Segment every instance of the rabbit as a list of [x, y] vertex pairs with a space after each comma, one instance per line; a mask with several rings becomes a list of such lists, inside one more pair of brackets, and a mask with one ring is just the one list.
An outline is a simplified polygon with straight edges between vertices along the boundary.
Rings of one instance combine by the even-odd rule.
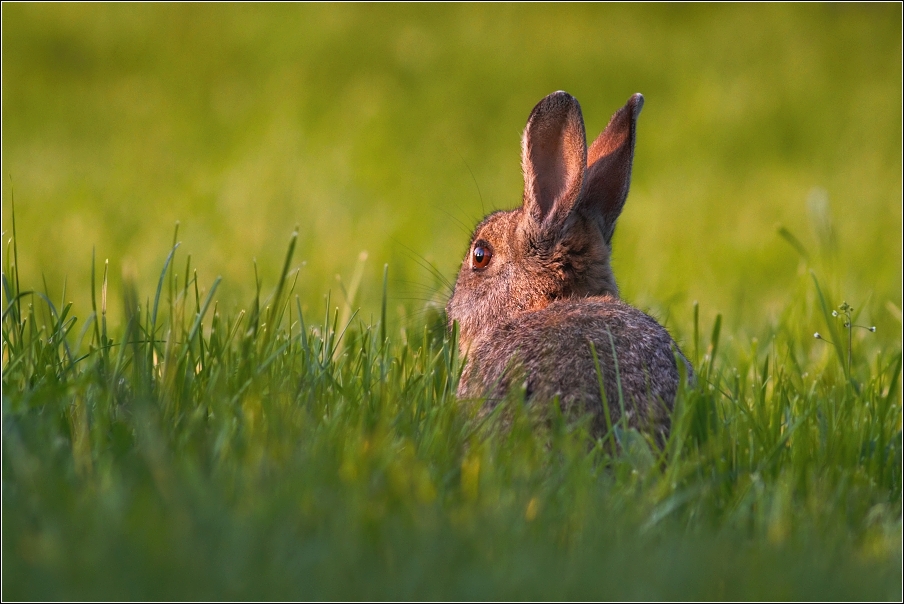
[[[522, 137], [523, 201], [519, 208], [491, 213], [477, 225], [446, 308], [450, 331], [458, 323], [460, 352], [465, 362], [457, 393], [460, 400], [486, 397], [483, 413], [497, 405], [512, 387], [524, 387], [526, 400], [551, 401], [558, 396], [563, 413], [578, 416], [590, 412], [592, 433], [599, 436], [623, 417], [628, 426], [650, 433], [664, 443], [681, 376], [675, 358], [684, 363], [689, 382], [693, 380], [693, 369], [667, 331], [656, 320], [621, 300], [610, 264], [611, 240], [628, 193], [634, 152], [636, 123], [644, 102], [642, 94], [634, 94], [614, 116], [588, 150], [581, 108], [576, 98], [560, 90], [544, 98], [532, 110]], [[600, 384], [600, 373], [609, 410], [606, 420]]]

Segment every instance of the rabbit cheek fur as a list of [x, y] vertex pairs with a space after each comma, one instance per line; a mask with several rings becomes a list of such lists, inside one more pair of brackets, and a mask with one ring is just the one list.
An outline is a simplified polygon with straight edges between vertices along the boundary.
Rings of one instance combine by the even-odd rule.
[[[564, 412], [572, 414], [592, 413], [595, 432], [605, 431], [599, 380], [602, 376], [611, 421], [618, 422], [623, 407], [627, 424], [665, 436], [680, 377], [675, 360], [677, 352], [692, 376], [692, 370], [665, 329], [651, 317], [621, 301], [610, 265], [610, 243], [616, 220], [626, 199], [633, 159], [636, 120], [644, 99], [635, 94], [613, 118], [588, 152], [580, 107], [575, 98], [561, 91], [544, 98], [532, 111], [522, 141], [522, 166], [526, 180], [522, 207], [490, 214], [476, 228], [447, 308], [450, 323], [459, 322], [461, 352], [467, 359], [458, 392], [459, 398], [487, 397], [487, 410], [499, 402], [512, 386], [524, 387], [528, 399], [551, 400], [558, 395]], [[492, 254], [486, 266], [475, 264], [475, 249], [479, 247]], [[591, 342], [597, 353], [601, 377], [591, 351]]]

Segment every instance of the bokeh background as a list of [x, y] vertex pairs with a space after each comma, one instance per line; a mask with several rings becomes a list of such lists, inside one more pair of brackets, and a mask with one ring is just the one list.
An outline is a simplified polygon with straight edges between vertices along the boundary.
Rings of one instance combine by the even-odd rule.
[[[394, 314], [415, 317], [430, 300], [442, 305], [448, 288], [425, 264], [453, 281], [472, 227], [485, 212], [519, 204], [522, 186], [519, 164], [519, 136], [532, 106], [552, 90], [566, 89], [581, 101], [590, 138], [596, 135], [632, 92], [647, 98], [639, 128], [632, 190], [614, 240], [614, 266], [624, 297], [686, 331], [696, 299], [705, 317], [722, 311], [731, 329], [754, 332], [776, 321], [811, 267], [890, 337], [900, 335], [902, 229], [901, 8], [898, 4], [794, 5], [122, 5], [4, 4], [2, 8], [2, 187], [4, 258], [7, 254], [13, 194], [23, 286], [40, 286], [42, 274], [54, 300], [64, 295], [87, 315], [92, 251], [110, 262], [111, 282], [135, 274], [142, 297], [151, 296], [179, 220], [179, 237], [205, 285], [221, 274], [220, 308], [246, 308], [255, 288], [254, 258], [265, 290], [273, 286], [295, 225], [300, 231], [295, 266], [304, 262], [297, 291], [308, 308], [320, 312], [328, 290], [335, 301], [344, 295], [334, 276], [350, 281], [362, 250], [368, 253], [357, 300], [366, 316], [378, 308], [384, 262], [390, 265], [389, 296]], [[809, 261], [778, 232], [782, 226], [798, 240]]]

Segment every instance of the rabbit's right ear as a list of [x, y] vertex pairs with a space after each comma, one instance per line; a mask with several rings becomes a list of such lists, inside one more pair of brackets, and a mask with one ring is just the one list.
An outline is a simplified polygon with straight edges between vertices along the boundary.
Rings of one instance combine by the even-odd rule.
[[531, 113], [522, 138], [522, 167], [525, 184], [523, 202], [524, 208], [532, 223], [542, 231], [564, 221], [580, 194], [587, 160], [586, 136], [581, 109], [577, 100], [566, 92], [558, 91], [547, 96], [536, 105]]
[[636, 122], [644, 103], [643, 95], [637, 93], [630, 98], [625, 105], [612, 116], [608, 125], [591, 146], [588, 155], [588, 163], [584, 193], [580, 204], [590, 209], [598, 218], [605, 241], [609, 244], [613, 235], [616, 221], [622, 210], [629, 190], [636, 134]]

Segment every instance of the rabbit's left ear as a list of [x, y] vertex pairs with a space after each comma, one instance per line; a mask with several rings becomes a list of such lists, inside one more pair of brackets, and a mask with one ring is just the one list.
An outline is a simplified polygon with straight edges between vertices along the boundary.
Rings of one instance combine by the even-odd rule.
[[630, 183], [636, 134], [636, 122], [644, 103], [644, 97], [638, 93], [632, 96], [623, 107], [614, 114], [606, 128], [592, 144], [588, 153], [588, 163], [584, 190], [580, 203], [598, 217], [605, 242], [609, 244], [613, 235], [616, 221], [621, 212], [627, 197]]
[[586, 136], [581, 109], [577, 100], [566, 92], [558, 91], [547, 96], [537, 104], [531, 113], [522, 138], [522, 167], [525, 184], [523, 202], [525, 210], [533, 224], [543, 230], [547, 227], [560, 224], [564, 221], [580, 194], [587, 160]]

